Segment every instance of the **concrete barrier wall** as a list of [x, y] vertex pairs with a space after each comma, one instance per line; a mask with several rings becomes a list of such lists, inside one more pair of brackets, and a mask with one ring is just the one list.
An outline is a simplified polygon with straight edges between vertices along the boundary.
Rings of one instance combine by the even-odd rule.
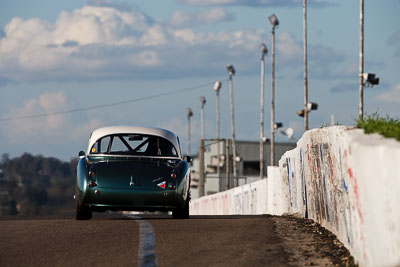
[[289, 213], [297, 213], [303, 216], [307, 216], [336, 234], [359, 263], [364, 266], [391, 266], [400, 265], [400, 176], [399, 172], [400, 162], [400, 143], [392, 139], [386, 139], [376, 134], [372, 135], [364, 135], [362, 130], [336, 126], [306, 132], [297, 144], [297, 148], [286, 153], [279, 162], [280, 171], [283, 178], [288, 180], [288, 187], [290, 195], [290, 202]]
[[378, 135], [364, 135], [362, 130], [345, 128], [344, 125], [307, 131], [297, 143], [297, 148], [285, 153], [279, 163], [279, 167], [268, 167], [268, 178], [223, 192], [194, 200], [191, 204], [191, 214], [225, 215], [236, 214], [271, 214], [275, 215], [292, 214], [313, 219], [335, 234], [348, 249], [361, 266], [400, 266], [400, 143], [392, 139], [385, 139]]
[[273, 178], [260, 180], [252, 183], [241, 186], [225, 191], [192, 200], [190, 206], [190, 215], [251, 215], [264, 214], [281, 215], [288, 212], [288, 202], [289, 194], [286, 189], [286, 185], [283, 185], [278, 167], [268, 167], [268, 173], [274, 173]]

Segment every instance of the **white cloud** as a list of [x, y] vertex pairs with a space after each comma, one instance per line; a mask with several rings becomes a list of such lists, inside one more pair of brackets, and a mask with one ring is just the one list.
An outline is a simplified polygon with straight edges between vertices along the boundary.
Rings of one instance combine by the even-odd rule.
[[[222, 20], [229, 20], [232, 16], [222, 8], [215, 8], [198, 14], [190, 13], [175, 13], [169, 22], [175, 27], [155, 21], [136, 8], [122, 9], [108, 5], [88, 5], [70, 12], [62, 12], [53, 24], [40, 19], [27, 19], [15, 18], [8, 23], [0, 40], [0, 85], [13, 81], [20, 82], [66, 80], [130, 79], [153, 79], [176, 78], [191, 76], [205, 76], [225, 73], [223, 68], [228, 64], [235, 64], [239, 73], [250, 73], [258, 70], [258, 48], [261, 42], [265, 42], [266, 30], [241, 30], [226, 32], [201, 32], [185, 27], [189, 17], [197, 23], [216, 23]], [[280, 67], [297, 66], [302, 60], [302, 46], [289, 32], [281, 31], [277, 35], [277, 50]], [[319, 49], [312, 49], [321, 52], [316, 55], [322, 56], [326, 51]]]
[[[155, 22], [142, 12], [135, 8], [123, 11], [111, 6], [88, 5], [70, 12], [62, 12], [53, 24], [40, 19], [27, 19], [15, 18], [8, 23], [4, 30], [4, 36], [0, 37], [0, 71], [3, 80], [14, 81], [81, 80], [104, 79], [141, 79], [154, 78], [154, 73], [158, 73], [155, 79], [187, 76], [188, 72], [198, 75], [215, 74], [216, 70], [223, 71], [225, 65], [232, 62], [251, 62], [247, 59], [258, 56], [252, 51], [257, 48], [265, 34], [265, 30], [243, 30], [231, 32], [205, 33], [186, 28], [177, 28]], [[197, 23], [215, 23], [219, 21], [228, 19], [231, 15], [222, 9], [216, 8], [195, 15]], [[185, 19], [179, 21], [175, 20], [175, 25], [184, 25]], [[254, 66], [244, 65], [243, 69], [250, 70]]]
[[[72, 12], [62, 12], [53, 24], [43, 20], [14, 18], [4, 29], [4, 36], [0, 37], [0, 71], [3, 80], [21, 82], [30, 81], [111, 79], [143, 79], [154, 78], [177, 78], [187, 76], [188, 73], [201, 76], [223, 72], [226, 65], [235, 62], [243, 65], [242, 69], [247, 71], [256, 67], [252, 60], [259, 57], [255, 52], [265, 35], [265, 30], [242, 30], [230, 32], [205, 33], [186, 28], [176, 28], [156, 22], [134, 7], [124, 11], [111, 6], [97, 6], [90, 5], [77, 9]], [[214, 23], [228, 19], [232, 16], [222, 9], [216, 8], [196, 15], [196, 23]], [[184, 21], [175, 21], [175, 25], [184, 25]]]
[[378, 96], [378, 100], [379, 99], [383, 101], [388, 102], [400, 103], [400, 84], [395, 85], [390, 91], [384, 93]]
[[[56, 93], [47, 93], [43, 94], [37, 99], [33, 98], [28, 100], [20, 107], [14, 107], [4, 116], [11, 118], [25, 116], [28, 114], [42, 114], [51, 112], [57, 110], [63, 110], [66, 106], [66, 102], [65, 95], [61, 92]], [[15, 120], [11, 122], [12, 127], [7, 128], [11, 137], [18, 139], [22, 138], [26, 135], [31, 135], [40, 132], [42, 135], [53, 131], [61, 127], [64, 123], [64, 117], [54, 116], [48, 116], [34, 120]]]
[[187, 27], [196, 25], [209, 24], [215, 24], [221, 22], [228, 21], [232, 20], [234, 16], [225, 10], [221, 8], [212, 8], [214, 9], [207, 10], [199, 13], [197, 12], [191, 12], [177, 11], [173, 13], [168, 23], [171, 27]]
[[[98, 119], [92, 119], [83, 124], [79, 125], [76, 126], [78, 127], [73, 127], [69, 133], [72, 140], [79, 140], [83, 138], [84, 138], [88, 139], [91, 132], [96, 129], [104, 126], [104, 122]], [[81, 149], [86, 149], [86, 147], [85, 147]]]
[[[301, 6], [303, 0], [179, 0], [180, 3], [189, 5], [206, 6], [213, 6], [232, 5], [253, 6], [257, 7], [258, 6], [285, 6], [290, 7]], [[334, 4], [334, 2], [330, 0], [308, 0], [308, 4], [312, 6], [322, 7], [329, 6]]]
[[[9, 127], [3, 127], [2, 130], [8, 137], [11, 143], [18, 144], [26, 144], [26, 145], [43, 143], [50, 144], [64, 144], [80, 140], [83, 136], [87, 137], [92, 130], [102, 125], [101, 121], [96, 119], [87, 121], [81, 125], [72, 121], [70, 116], [64, 114], [63, 116], [55, 115], [45, 116], [32, 119], [17, 119], [9, 121]], [[63, 92], [50, 92], [42, 94], [37, 98], [31, 98], [19, 107], [14, 107], [10, 109], [8, 113], [4, 114], [4, 118], [15, 118], [29, 114], [45, 114], [68, 109], [67, 99]]]
[[283, 57], [279, 60], [281, 60], [285, 62], [295, 59], [301, 59], [303, 55], [303, 49], [301, 45], [294, 39], [293, 35], [288, 32], [283, 31], [278, 34], [276, 34], [277, 36], [277, 43], [276, 45], [277, 49], [277, 53], [279, 53], [279, 57]]

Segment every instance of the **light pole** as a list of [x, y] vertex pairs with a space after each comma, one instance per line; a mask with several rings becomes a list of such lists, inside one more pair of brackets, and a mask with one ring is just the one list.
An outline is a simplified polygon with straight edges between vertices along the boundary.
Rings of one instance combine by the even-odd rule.
[[205, 180], [204, 161], [204, 138], [205, 134], [204, 119], [204, 106], [206, 102], [206, 100], [204, 96], [200, 96], [201, 106], [201, 139], [199, 143], [199, 162], [200, 166], [199, 171], [199, 196], [204, 196], [205, 190]]
[[304, 131], [307, 131], [309, 127], [308, 124], [308, 111], [307, 107], [308, 99], [308, 76], [307, 55], [307, 0], [303, 0], [303, 44], [304, 54], [303, 52], [304, 60], [304, 111]]
[[265, 68], [265, 55], [267, 54], [268, 50], [265, 44], [263, 42], [260, 46], [261, 52], [261, 78], [260, 99], [260, 179], [264, 179], [264, 126], [264, 100]]
[[364, 102], [363, 95], [364, 83], [363, 79], [364, 67], [364, 0], [360, 0], [360, 41], [359, 68], [359, 106], [358, 110], [359, 120], [363, 120], [364, 107], [363, 106]]
[[272, 67], [271, 71], [272, 75], [271, 80], [271, 123], [270, 128], [271, 126], [271, 142], [270, 161], [270, 165], [274, 167], [275, 155], [274, 137], [275, 131], [275, 99], [274, 101], [275, 95], [275, 28], [279, 25], [279, 21], [275, 14], [271, 14], [268, 18], [270, 22], [272, 25], [272, 59], [271, 58], [272, 63]]
[[191, 147], [190, 141], [191, 137], [191, 134], [190, 119], [193, 115], [193, 113], [190, 107], [189, 106], [186, 110], [187, 114], [188, 125], [188, 129], [187, 144], [187, 155], [190, 155], [191, 153], [190, 149]]
[[232, 77], [235, 73], [235, 69], [234, 69], [233, 65], [228, 65], [226, 68], [228, 72], [229, 76], [230, 99], [231, 116], [232, 136], [232, 140], [233, 160], [233, 183], [234, 187], [238, 185], [237, 176], [237, 167], [236, 156], [237, 158], [236, 151], [235, 130], [234, 107], [234, 101], [233, 86]]
[[206, 103], [206, 100], [204, 96], [202, 96], [200, 97], [201, 105], [201, 139], [204, 139], [205, 137], [205, 129], [204, 112], [204, 107]]
[[221, 88], [222, 84], [220, 81], [216, 81], [214, 85], [213, 89], [216, 93], [216, 129], [217, 149], [217, 175], [219, 182], [220, 192], [222, 188], [222, 181], [220, 178], [220, 105], [219, 92]]

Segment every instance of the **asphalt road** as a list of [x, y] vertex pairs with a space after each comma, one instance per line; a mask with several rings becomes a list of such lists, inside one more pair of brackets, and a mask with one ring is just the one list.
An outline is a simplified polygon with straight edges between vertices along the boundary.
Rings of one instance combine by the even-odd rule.
[[94, 219], [87, 221], [77, 221], [70, 217], [16, 217], [0, 218], [0, 266], [138, 266], [140, 262], [141, 246], [140, 232], [143, 222], [150, 223], [154, 241], [154, 253], [157, 266], [325, 266], [330, 266], [351, 264], [352, 260], [347, 250], [330, 234], [322, 228], [308, 220], [285, 217], [261, 216], [194, 216], [187, 220], [174, 220], [168, 216], [141, 215], [139, 219], [128, 218], [116, 213], [108, 214], [94, 213]]

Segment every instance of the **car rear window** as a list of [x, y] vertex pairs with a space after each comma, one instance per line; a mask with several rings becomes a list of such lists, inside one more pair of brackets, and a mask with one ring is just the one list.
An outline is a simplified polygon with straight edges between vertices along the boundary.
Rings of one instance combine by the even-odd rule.
[[100, 154], [123, 155], [132, 155], [155, 156], [177, 157], [178, 155], [176, 150], [172, 143], [168, 140], [164, 138], [156, 136], [137, 134], [118, 134], [112, 135], [105, 136], [99, 139], [92, 147], [89, 154]]

